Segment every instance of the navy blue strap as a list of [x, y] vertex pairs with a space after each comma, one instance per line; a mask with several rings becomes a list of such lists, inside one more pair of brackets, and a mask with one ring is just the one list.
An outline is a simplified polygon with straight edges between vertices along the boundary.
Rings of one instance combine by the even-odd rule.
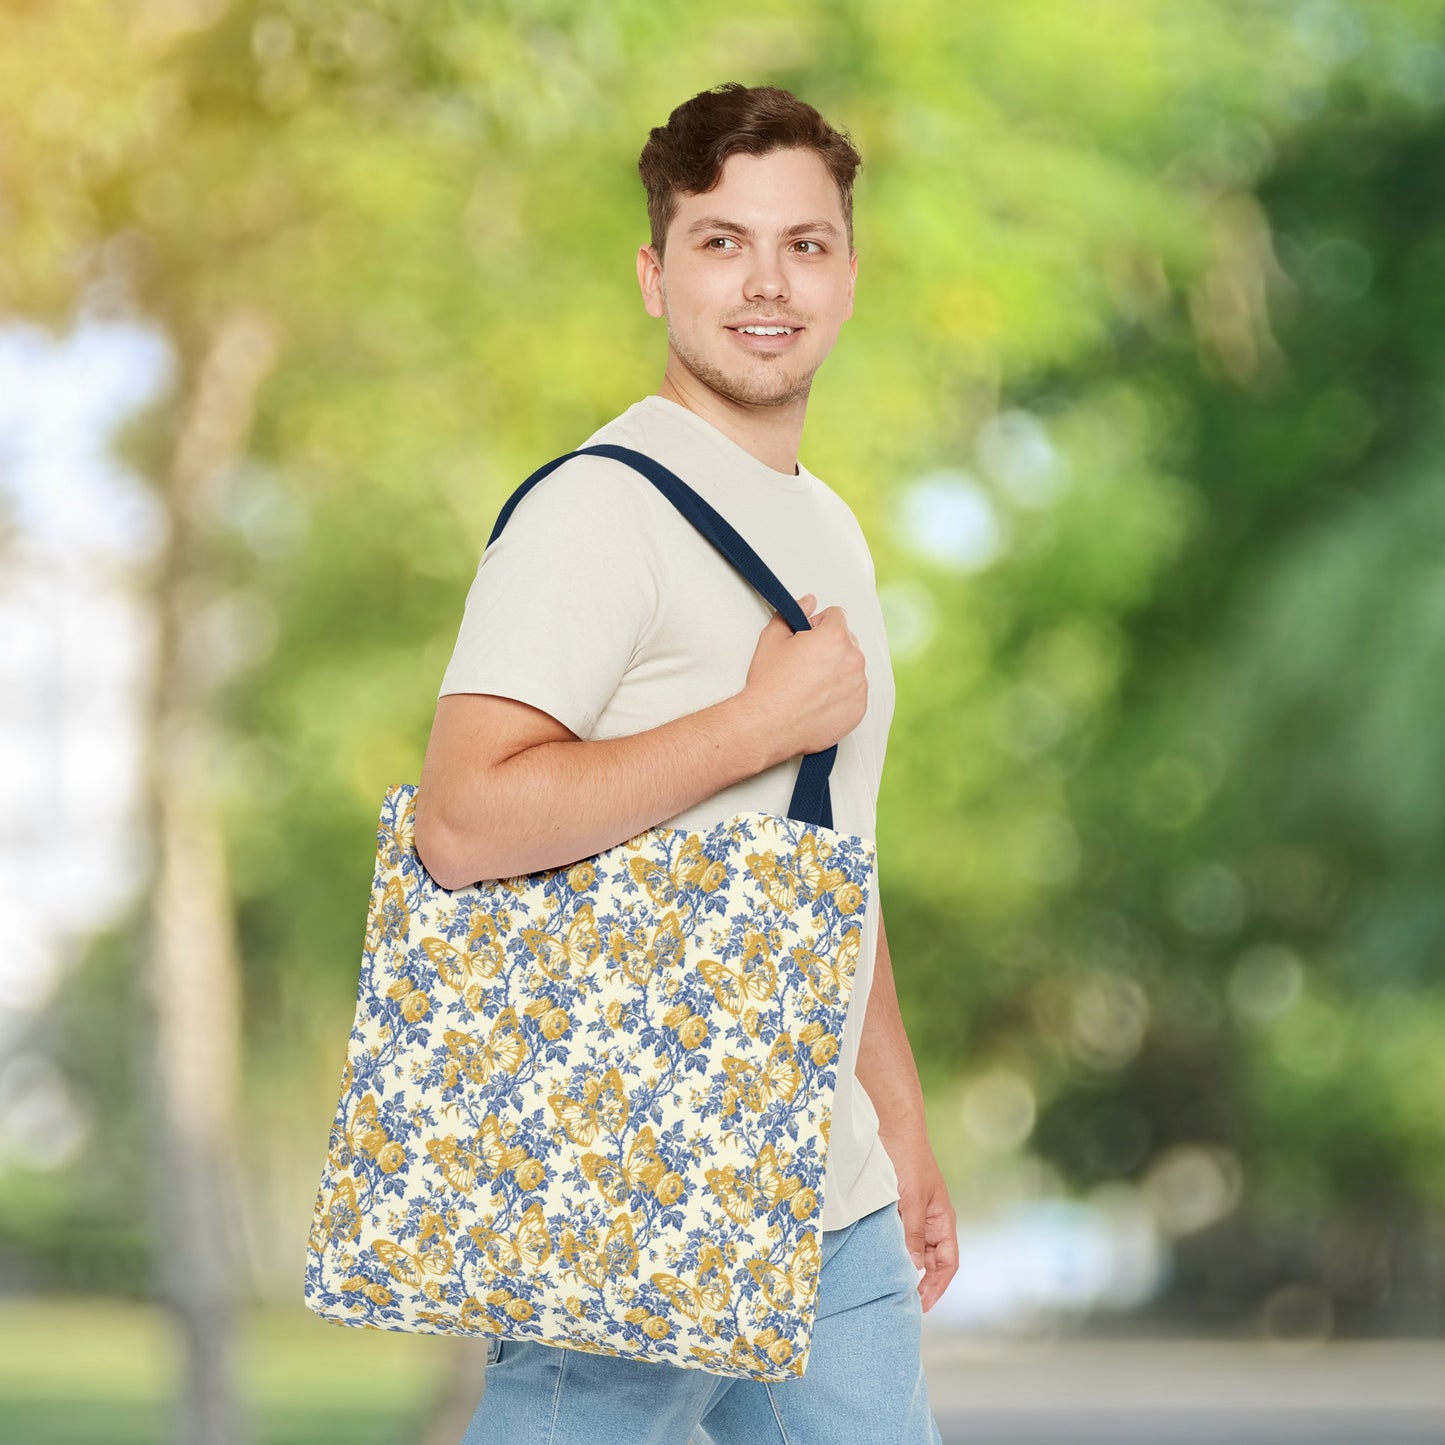
[[[496, 539], [520, 501], [531, 489], [572, 457], [589, 455], [605, 457], [627, 465], [646, 477], [784, 618], [795, 633], [812, 626], [794, 598], [739, 533], [713, 507], [671, 471], [647, 455], [631, 449], [613, 445], [598, 445], [571, 452], [544, 465], [520, 484], [501, 509], [487, 545]], [[829, 777], [837, 752], [836, 743], [823, 751], [804, 755], [787, 815], [806, 824], [833, 828]]]

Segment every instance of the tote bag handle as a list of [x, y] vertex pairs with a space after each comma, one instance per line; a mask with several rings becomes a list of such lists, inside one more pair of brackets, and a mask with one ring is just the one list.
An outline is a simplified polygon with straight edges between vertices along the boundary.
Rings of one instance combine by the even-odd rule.
[[[603, 444], [572, 451], [542, 466], [517, 487], [500, 511], [487, 545], [494, 541], [524, 495], [561, 465], [576, 456], [595, 455], [621, 462], [647, 478], [703, 537], [707, 539], [784, 618], [795, 633], [812, 626], [790, 593], [733, 526], [677, 475], [646, 454], [620, 446]], [[790, 818], [814, 826], [833, 828], [829, 776], [838, 751], [836, 743], [823, 751], [804, 755], [787, 813]]]

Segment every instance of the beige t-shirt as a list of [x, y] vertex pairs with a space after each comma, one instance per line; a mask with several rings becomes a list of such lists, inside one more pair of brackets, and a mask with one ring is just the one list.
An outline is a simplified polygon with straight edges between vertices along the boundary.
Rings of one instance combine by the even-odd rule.
[[[643, 476], [613, 459], [586, 457], [569, 461], [527, 493], [481, 560], [440, 695], [469, 692], [508, 696], [548, 712], [584, 741], [636, 734], [712, 705], [742, 690], [756, 645], [773, 609]], [[800, 464], [797, 476], [772, 470], [687, 408], [651, 395], [593, 434], [585, 445], [613, 443], [645, 452], [676, 473], [730, 522], [796, 598], [812, 591], [819, 607], [841, 605], [865, 655], [870, 700], [862, 723], [840, 740], [829, 782], [835, 830], [875, 838], [876, 802], [896, 693], [868, 544], [848, 504]], [[895, 1171], [878, 1137], [876, 1113], [855, 1072], [859, 1036], [873, 973], [879, 925], [876, 866], [854, 988], [841, 1045], [821, 1225], [835, 1230], [899, 1197]], [[743, 810], [786, 814], [800, 763], [794, 757], [656, 823], [695, 831]]]

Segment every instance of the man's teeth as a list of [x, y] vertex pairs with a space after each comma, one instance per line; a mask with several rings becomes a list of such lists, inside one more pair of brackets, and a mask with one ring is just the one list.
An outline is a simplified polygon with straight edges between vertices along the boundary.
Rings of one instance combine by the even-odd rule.
[[737, 329], [742, 333], [766, 336], [783, 335], [791, 335], [794, 328], [778, 326], [774, 327], [754, 326], [745, 326]]

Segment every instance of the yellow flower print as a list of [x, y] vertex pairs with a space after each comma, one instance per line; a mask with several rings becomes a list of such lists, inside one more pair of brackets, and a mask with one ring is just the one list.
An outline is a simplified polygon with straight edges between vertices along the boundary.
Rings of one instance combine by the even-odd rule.
[[698, 1047], [706, 1038], [708, 1031], [707, 1021], [698, 1015], [693, 1014], [684, 1021], [678, 1031], [680, 1040], [685, 1048], [690, 1049]]
[[592, 863], [583, 861], [574, 865], [567, 873], [567, 881], [570, 888], [577, 893], [584, 892], [593, 885], [596, 877], [596, 870]]
[[813, 1189], [805, 1187], [797, 1192], [790, 1201], [790, 1209], [795, 1219], [801, 1221], [809, 1217], [817, 1211], [817, 1196]]
[[838, 1040], [833, 1034], [825, 1034], [811, 1045], [811, 1054], [814, 1064], [821, 1068], [831, 1061], [838, 1051]]
[[406, 995], [402, 1002], [402, 1014], [410, 1022], [417, 1022], [425, 1016], [430, 1010], [430, 1000], [424, 992], [418, 991], [412, 991]]
[[659, 1340], [666, 1336], [670, 1331], [670, 1326], [667, 1320], [659, 1316], [653, 1315], [644, 1322], [642, 1327], [644, 1332], [652, 1339]]
[[679, 1030], [683, 1024], [692, 1014], [691, 1008], [686, 1003], [674, 1005], [664, 1013], [662, 1021], [665, 1027]]
[[382, 1171], [386, 1173], [393, 1173], [406, 1162], [406, 1152], [404, 1146], [393, 1140], [387, 1143], [377, 1154], [377, 1162]]
[[793, 1353], [792, 1343], [786, 1339], [779, 1339], [768, 1345], [766, 1352], [768, 1356], [775, 1364], [780, 1365], [786, 1363]]
[[684, 1181], [682, 1176], [675, 1172], [668, 1172], [658, 1183], [655, 1189], [656, 1196], [663, 1205], [671, 1205], [683, 1194]]
[[611, 1028], [615, 1029], [621, 1027], [625, 1014], [624, 1006], [620, 1000], [614, 999], [607, 1004], [605, 1011], [606, 1021]]
[[650, 1316], [650, 1312], [645, 1306], [636, 1306], [625, 1311], [623, 1318], [630, 1323], [639, 1324]]
[[798, 1034], [801, 1042], [811, 1045], [823, 1034], [824, 1030], [823, 1024], [815, 1020], [803, 1027]]
[[726, 880], [727, 872], [725, 864], [718, 861], [713, 861], [705, 868], [698, 879], [698, 885], [703, 892], [710, 893], [721, 887]]
[[384, 1306], [392, 1302], [393, 1294], [387, 1287], [377, 1283], [372, 1283], [365, 1286], [364, 1292], [377, 1306]]
[[855, 883], [849, 881], [839, 885], [834, 892], [834, 902], [839, 912], [845, 916], [854, 913], [863, 905], [864, 897], [862, 889]]
[[522, 1189], [531, 1190], [539, 1188], [546, 1179], [546, 1168], [540, 1161], [534, 1158], [528, 1158], [514, 1170], [514, 1176]]
[[505, 1307], [505, 1313], [515, 1321], [524, 1321], [531, 1318], [534, 1312], [534, 1308], [528, 1301], [521, 1299], [512, 1299]]
[[558, 1007], [550, 1010], [540, 1021], [540, 1029], [546, 1039], [555, 1040], [568, 1032], [571, 1027], [571, 1019], [564, 1009]]

